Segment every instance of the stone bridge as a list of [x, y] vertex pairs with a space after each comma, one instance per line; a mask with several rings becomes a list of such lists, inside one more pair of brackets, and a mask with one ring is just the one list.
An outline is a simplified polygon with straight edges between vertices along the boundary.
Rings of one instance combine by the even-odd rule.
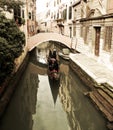
[[72, 39], [66, 36], [56, 33], [39, 33], [29, 38], [28, 39], [28, 43], [27, 41], [28, 47], [28, 51], [30, 51], [36, 47], [38, 45], [44, 42], [49, 41], [56, 41], [61, 43], [65, 45], [69, 48], [72, 48]]

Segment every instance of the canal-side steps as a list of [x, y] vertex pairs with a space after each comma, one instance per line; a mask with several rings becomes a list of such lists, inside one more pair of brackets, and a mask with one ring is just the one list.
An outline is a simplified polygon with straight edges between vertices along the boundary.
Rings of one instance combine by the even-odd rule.
[[102, 84], [104, 85], [101, 85], [101, 87], [95, 90], [92, 90], [94, 91], [88, 93], [88, 95], [96, 105], [97, 107], [104, 115], [108, 120], [108, 124], [107, 125], [110, 130], [113, 130], [113, 92], [107, 87], [110, 85], [106, 84]]
[[70, 66], [81, 79], [89, 88], [89, 91], [84, 95], [87, 95], [95, 105], [98, 110], [100, 110], [107, 120], [107, 126], [109, 130], [113, 130], [113, 71], [110, 70], [105, 66], [99, 63], [95, 60], [85, 55], [81, 54], [71, 54], [70, 57]]

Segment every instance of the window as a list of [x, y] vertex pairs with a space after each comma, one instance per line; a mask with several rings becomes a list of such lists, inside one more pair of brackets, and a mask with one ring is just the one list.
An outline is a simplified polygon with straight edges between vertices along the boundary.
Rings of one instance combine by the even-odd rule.
[[57, 0], [57, 4], [59, 4], [59, 0]]
[[65, 21], [67, 18], [67, 9], [64, 9], [63, 12], [63, 17]]
[[24, 10], [22, 10], [22, 18], [24, 18], [25, 17]]
[[111, 48], [112, 36], [112, 28], [113, 30], [112, 26], [107, 26], [105, 29], [105, 36], [104, 49], [103, 47], [104, 50], [109, 52]]
[[69, 19], [73, 18], [72, 17], [72, 7], [70, 5], [69, 10]]
[[82, 0], [85, 2], [87, 2], [87, 0]]
[[31, 19], [31, 12], [29, 12], [29, 19]]
[[59, 13], [57, 13], [57, 19], [59, 19]]
[[56, 1], [54, 1], [54, 7], [56, 7]]
[[21, 9], [18, 5], [17, 8], [14, 9], [14, 17], [21, 17]]
[[76, 8], [74, 11], [74, 20], [76, 20], [77, 12]]
[[87, 44], [88, 44], [88, 39], [89, 27], [87, 26], [85, 27], [84, 25], [82, 28], [83, 33], [82, 31], [82, 36], [84, 39], [84, 43]]
[[34, 11], [32, 11], [32, 19], [34, 22], [35, 18]]
[[35, 0], [32, 0], [32, 2], [35, 2]]
[[74, 27], [73, 30], [73, 36], [76, 36], [76, 27]]
[[84, 33], [83, 30], [83, 26], [81, 24], [81, 31], [80, 29], [81, 33], [81, 37], [85, 36], [82, 34]]
[[16, 23], [20, 25], [22, 21], [21, 16], [21, 10], [20, 6], [17, 6], [14, 10], [14, 18], [16, 22]]

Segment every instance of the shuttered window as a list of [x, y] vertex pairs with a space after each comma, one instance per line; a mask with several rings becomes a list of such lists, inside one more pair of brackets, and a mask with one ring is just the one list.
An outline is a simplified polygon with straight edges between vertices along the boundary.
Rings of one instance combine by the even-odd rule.
[[63, 10], [63, 19], [66, 20], [67, 18], [67, 8]]
[[105, 36], [104, 49], [103, 47], [104, 50], [109, 52], [111, 48], [112, 36], [112, 26], [107, 26], [105, 29]]
[[88, 44], [88, 37], [89, 27], [85, 26], [87, 27], [83, 26], [81, 30], [81, 37], [83, 37], [85, 45], [86, 44]]

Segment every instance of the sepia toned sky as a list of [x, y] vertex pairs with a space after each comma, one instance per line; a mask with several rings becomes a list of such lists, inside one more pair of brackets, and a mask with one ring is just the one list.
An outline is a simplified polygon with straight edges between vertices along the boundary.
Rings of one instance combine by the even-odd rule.
[[[44, 12], [45, 11], [47, 2], [49, 2], [49, 3], [53, 1], [54, 0], [38, 0], [36, 1], [37, 7], [37, 14], [41, 12]], [[69, 2], [71, 0], [63, 0], [63, 2]]]
[[46, 4], [48, 0], [37, 0], [37, 4], [36, 2], [37, 6], [37, 14], [44, 11], [45, 9]]

